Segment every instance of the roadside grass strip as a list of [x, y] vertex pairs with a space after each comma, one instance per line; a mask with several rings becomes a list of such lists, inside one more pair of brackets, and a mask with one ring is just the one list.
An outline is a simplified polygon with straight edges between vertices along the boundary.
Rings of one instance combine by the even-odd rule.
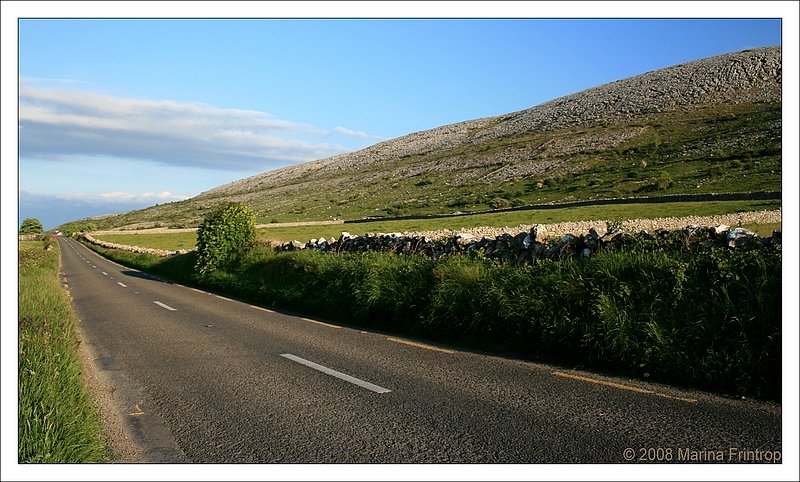
[[44, 241], [26, 241], [19, 244], [19, 300], [18, 381], [18, 462], [22, 464], [35, 463], [56, 463], [61, 464], [95, 462], [103, 462], [109, 458], [110, 453], [101, 435], [102, 423], [99, 415], [84, 387], [78, 357], [79, 340], [74, 330], [75, 319], [68, 296], [59, 281], [59, 250], [44, 251]]

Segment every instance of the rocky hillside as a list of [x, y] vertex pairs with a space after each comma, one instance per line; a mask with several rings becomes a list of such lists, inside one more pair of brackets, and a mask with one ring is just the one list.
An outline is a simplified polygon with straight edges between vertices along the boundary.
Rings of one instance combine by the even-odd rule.
[[519, 112], [458, 123], [400, 137], [354, 152], [272, 171], [217, 187], [192, 199], [110, 218], [110, 225], [153, 225], [190, 226], [199, 223], [205, 211], [220, 201], [244, 201], [256, 211], [260, 222], [454, 212], [554, 201], [659, 194], [780, 190], [782, 62], [779, 46], [742, 51], [695, 61], [632, 77], [564, 97]]

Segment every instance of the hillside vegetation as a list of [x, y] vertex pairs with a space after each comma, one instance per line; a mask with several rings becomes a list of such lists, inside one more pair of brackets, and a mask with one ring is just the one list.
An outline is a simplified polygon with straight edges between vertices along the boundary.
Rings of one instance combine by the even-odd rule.
[[243, 202], [256, 213], [258, 223], [372, 217], [482, 210], [538, 203], [616, 197], [645, 197], [654, 195], [781, 190], [781, 51], [778, 46], [744, 51], [700, 60], [625, 79], [554, 100], [529, 109], [500, 116], [462, 122], [397, 138], [354, 152], [272, 171], [217, 187], [191, 199], [94, 220], [95, 228], [194, 227], [220, 202]]

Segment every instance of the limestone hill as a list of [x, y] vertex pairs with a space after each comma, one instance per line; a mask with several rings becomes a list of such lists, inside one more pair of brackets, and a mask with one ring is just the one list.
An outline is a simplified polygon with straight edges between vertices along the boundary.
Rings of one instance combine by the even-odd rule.
[[341, 219], [410, 214], [425, 214], [498, 208], [526, 204], [599, 198], [718, 192], [781, 191], [781, 103], [782, 69], [780, 46], [738, 52], [690, 62], [610, 83], [510, 114], [462, 122], [400, 137], [351, 153], [271, 171], [215, 188], [190, 199], [96, 220], [99, 227], [197, 226], [208, 209], [225, 200], [247, 203], [258, 214], [258, 222]]

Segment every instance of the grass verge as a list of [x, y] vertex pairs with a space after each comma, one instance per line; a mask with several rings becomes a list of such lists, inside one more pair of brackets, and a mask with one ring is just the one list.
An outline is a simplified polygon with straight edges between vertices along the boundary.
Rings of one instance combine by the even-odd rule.
[[455, 256], [433, 260], [422, 256], [373, 253], [335, 255], [306, 251], [277, 253], [262, 245], [219, 270], [202, 277], [193, 273], [194, 253], [164, 259], [91, 246], [94, 250], [123, 264], [268, 307], [291, 310], [345, 324], [365, 326], [466, 347], [578, 367], [607, 370], [629, 376], [762, 399], [779, 400], [781, 395], [781, 248], [736, 250], [654, 242], [635, 244], [623, 251], [605, 250], [588, 259], [538, 262], [524, 266], [510, 266], [476, 256]]
[[84, 389], [77, 353], [79, 342], [74, 330], [74, 317], [69, 300], [58, 281], [59, 253], [57, 244], [52, 241], [25, 241], [19, 244], [19, 341], [18, 388], [19, 392], [18, 459], [20, 463], [63, 463], [102, 462], [108, 458], [107, 447], [100, 434], [102, 427], [99, 415]]

